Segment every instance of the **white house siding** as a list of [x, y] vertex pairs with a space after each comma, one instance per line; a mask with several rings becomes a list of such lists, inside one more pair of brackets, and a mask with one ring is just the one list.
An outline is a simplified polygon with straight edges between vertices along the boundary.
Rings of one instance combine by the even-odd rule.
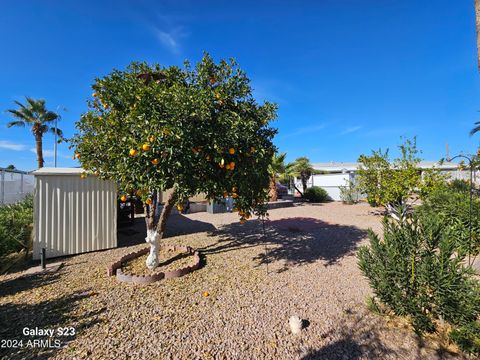
[[55, 257], [117, 247], [117, 188], [114, 182], [101, 180], [94, 176], [88, 176], [85, 180], [80, 177], [82, 169], [48, 169], [44, 168], [35, 172], [34, 229], [33, 258], [39, 260], [41, 249], [45, 247], [47, 257]]

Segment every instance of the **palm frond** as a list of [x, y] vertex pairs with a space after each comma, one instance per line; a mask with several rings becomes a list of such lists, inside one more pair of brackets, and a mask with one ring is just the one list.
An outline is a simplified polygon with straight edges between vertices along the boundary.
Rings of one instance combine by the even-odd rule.
[[49, 132], [53, 133], [51, 134], [56, 134], [58, 136], [62, 139], [64, 138], [63, 135], [63, 131], [60, 129], [52, 127], [50, 127]]
[[21, 120], [17, 120], [19, 121], [13, 121], [6, 124], [7, 128], [16, 127], [25, 127], [25, 122]]
[[480, 121], [476, 122], [475, 123], [475, 127], [470, 131], [469, 135], [472, 136], [478, 132], [480, 132]]

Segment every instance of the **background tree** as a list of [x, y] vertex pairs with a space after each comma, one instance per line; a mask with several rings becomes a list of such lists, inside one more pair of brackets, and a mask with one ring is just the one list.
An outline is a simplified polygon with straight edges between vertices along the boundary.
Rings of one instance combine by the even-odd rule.
[[445, 183], [446, 178], [439, 173], [437, 169], [430, 169], [425, 172], [424, 180], [422, 177], [422, 170], [418, 167], [420, 160], [415, 137], [411, 140], [407, 139], [398, 147], [400, 151], [400, 156], [392, 161], [389, 160], [389, 153], [388, 148], [384, 153], [380, 150], [372, 152], [372, 156], [361, 155], [359, 158], [360, 167], [357, 173], [357, 178], [359, 189], [362, 193], [366, 194], [368, 202], [373, 206], [388, 205], [397, 205], [404, 204], [410, 196], [416, 194], [422, 196], [428, 195], [432, 190]]
[[9, 165], [5, 168], [8, 170], [15, 170], [16, 169], [14, 165], [12, 164]]
[[60, 129], [54, 127], [52, 128], [50, 124], [54, 121], [59, 118], [58, 114], [52, 111], [46, 110], [45, 99], [36, 100], [26, 96], [26, 105], [18, 101], [13, 101], [18, 105], [18, 109], [8, 109], [7, 111], [12, 115], [15, 120], [8, 123], [7, 127], [19, 126], [20, 127], [31, 126], [31, 130], [35, 138], [38, 168], [42, 168], [44, 165], [43, 150], [43, 135], [48, 132], [55, 133], [61, 138], [64, 136]]
[[295, 177], [299, 177], [301, 181], [302, 185], [302, 192], [297, 188], [294, 182], [295, 189], [301, 194], [302, 198], [307, 187], [307, 183], [311, 176], [316, 172], [311, 164], [309, 159], [306, 157], [299, 157], [292, 163], [286, 166], [290, 173]]
[[285, 172], [285, 163], [286, 153], [282, 153], [276, 154], [272, 157], [272, 162], [269, 167], [270, 179], [270, 191], [269, 193], [270, 201], [277, 201], [278, 197], [277, 188], [276, 183], [277, 185], [277, 177]]
[[[269, 179], [269, 168], [275, 149], [272, 140], [276, 132], [268, 123], [276, 117], [276, 105], [267, 102], [260, 106], [253, 97], [248, 77], [233, 60], [215, 63], [207, 53], [193, 69], [187, 61], [184, 68], [132, 63], [125, 71], [114, 70], [110, 75], [97, 79], [93, 86], [93, 98], [88, 102], [89, 109], [76, 124], [78, 132], [72, 140], [72, 146], [83, 167], [103, 179], [115, 180], [124, 194], [135, 192], [145, 203], [147, 234], [146, 240], [151, 247], [146, 266], [153, 270], [158, 264], [158, 247], [165, 230], [167, 219], [174, 205], [181, 211], [184, 199], [203, 192], [210, 200], [222, 201], [223, 197], [232, 196], [235, 200], [235, 207], [239, 212], [241, 224], [253, 214], [261, 216], [267, 212], [264, 203], [268, 199]], [[163, 207], [158, 221], [156, 217], [157, 193], [168, 189], [173, 189]]]

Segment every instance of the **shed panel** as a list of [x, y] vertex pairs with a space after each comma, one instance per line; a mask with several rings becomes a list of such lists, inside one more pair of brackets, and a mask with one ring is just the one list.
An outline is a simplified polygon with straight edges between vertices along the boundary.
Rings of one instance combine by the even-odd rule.
[[35, 202], [34, 206], [35, 220], [33, 251], [33, 259], [39, 259], [42, 247], [46, 249], [47, 258], [112, 248], [117, 246], [117, 189], [114, 182], [101, 180], [93, 176], [89, 176], [85, 179], [80, 178], [79, 174], [81, 169], [70, 174], [56, 173], [48, 173], [47, 168], [35, 172]]

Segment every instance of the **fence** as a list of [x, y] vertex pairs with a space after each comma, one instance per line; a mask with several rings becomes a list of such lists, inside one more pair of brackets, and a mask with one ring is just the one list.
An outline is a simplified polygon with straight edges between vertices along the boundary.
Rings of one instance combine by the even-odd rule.
[[0, 167], [0, 204], [9, 204], [17, 202], [21, 200], [28, 194], [33, 193], [34, 189], [34, 179], [33, 175], [23, 171], [5, 169]]

